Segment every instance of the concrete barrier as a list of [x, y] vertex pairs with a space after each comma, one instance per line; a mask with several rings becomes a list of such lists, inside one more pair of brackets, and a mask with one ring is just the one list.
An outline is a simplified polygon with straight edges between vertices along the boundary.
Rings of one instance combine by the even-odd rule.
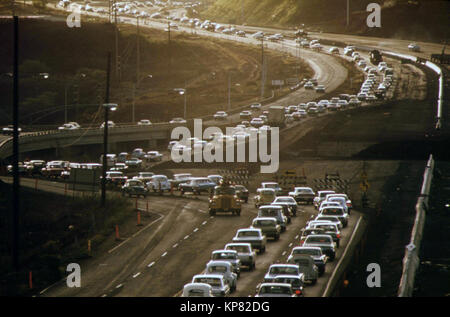
[[416, 213], [414, 224], [412, 230], [410, 242], [405, 248], [405, 254], [403, 260], [403, 268], [398, 291], [398, 297], [411, 297], [413, 292], [416, 273], [420, 263], [419, 255], [421, 240], [422, 242], [424, 223], [425, 225], [426, 212], [428, 209], [428, 198], [430, 191], [433, 175], [435, 162], [431, 154], [424, 172], [422, 188], [415, 207]]

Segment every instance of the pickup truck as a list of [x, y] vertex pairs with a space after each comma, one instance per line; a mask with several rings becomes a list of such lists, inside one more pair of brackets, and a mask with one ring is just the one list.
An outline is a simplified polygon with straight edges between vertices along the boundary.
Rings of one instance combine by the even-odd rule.
[[233, 250], [237, 252], [241, 265], [247, 266], [250, 271], [254, 269], [255, 269], [255, 264], [256, 254], [255, 250], [254, 252], [250, 243], [229, 243], [225, 245], [225, 250]]
[[236, 233], [235, 237], [233, 237], [232, 241], [236, 243], [240, 243], [241, 242], [246, 243], [250, 243], [253, 249], [258, 249], [260, 253], [264, 253], [265, 252], [266, 244], [266, 236], [264, 235], [263, 234], [261, 229], [251, 228], [247, 228], [243, 229], [239, 229]]
[[281, 231], [281, 227], [277, 223], [277, 222], [276, 218], [268, 217], [259, 217], [254, 219], [253, 219], [251, 227], [253, 228], [257, 228], [261, 229], [263, 234], [267, 237], [271, 237], [276, 241], [279, 239]]
[[303, 202], [309, 204], [313, 204], [315, 196], [315, 194], [313, 190], [309, 187], [295, 187], [293, 192], [289, 192], [289, 196], [293, 197], [295, 199], [297, 203]]

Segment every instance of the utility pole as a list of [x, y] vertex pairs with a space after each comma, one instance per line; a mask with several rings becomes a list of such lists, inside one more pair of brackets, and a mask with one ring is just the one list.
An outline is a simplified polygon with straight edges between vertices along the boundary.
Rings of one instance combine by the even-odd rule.
[[132, 122], [134, 125], [135, 121], [135, 95], [136, 87], [135, 83], [133, 83], [132, 88]]
[[228, 111], [232, 110], [231, 109], [231, 74], [229, 71], [228, 78]]
[[139, 16], [137, 16], [137, 34], [136, 59], [137, 59], [136, 66], [136, 87], [139, 87], [140, 75], [140, 42], [139, 23]]
[[349, 9], [350, 5], [350, 0], [347, 0], [347, 27], [349, 27], [349, 17], [350, 13], [349, 13], [350, 11], [350, 7]]
[[264, 59], [264, 35], [261, 39], [261, 46], [262, 50], [261, 61], [261, 99], [263, 99], [264, 95], [265, 76], [264, 67], [265, 66]]
[[[109, 109], [105, 108], [104, 129], [104, 145], [102, 163], [103, 167], [102, 172], [101, 195], [101, 206], [105, 208], [106, 198], [106, 176], [107, 164], [108, 142], [108, 119]], [[110, 78], [110, 66], [111, 54], [112, 53], [108, 52], [107, 61], [107, 68], [106, 85], [106, 89], [105, 104], [109, 104], [109, 100]]]
[[18, 165], [19, 153], [19, 139], [18, 124], [19, 120], [18, 116], [19, 92], [19, 84], [18, 80], [19, 74], [18, 62], [19, 50], [19, 38], [18, 40], [19, 23], [18, 16], [14, 16], [14, 39], [13, 48], [14, 46], [13, 55], [13, 159], [12, 163], [13, 167], [13, 238], [12, 253], [13, 265], [16, 272], [19, 272], [19, 233], [20, 191], [20, 181]]
[[115, 60], [116, 76], [116, 80], [120, 81], [119, 59], [119, 55], [118, 38], [117, 15], [117, 11], [116, 0], [114, 0], [114, 14], [115, 34]]
[[168, 49], [169, 55], [168, 68], [168, 72], [170, 78], [171, 70], [171, 42], [170, 25], [170, 21], [168, 21]]

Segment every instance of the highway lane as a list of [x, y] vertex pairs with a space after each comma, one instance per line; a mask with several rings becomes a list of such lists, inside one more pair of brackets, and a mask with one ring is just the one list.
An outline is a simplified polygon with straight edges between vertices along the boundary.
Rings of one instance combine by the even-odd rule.
[[[183, 285], [191, 280], [193, 275], [200, 273], [204, 268], [213, 250], [223, 248], [226, 243], [230, 242], [237, 229], [249, 226], [258, 212], [251, 203], [245, 205], [241, 217], [221, 214], [212, 217], [207, 214], [207, 197], [202, 195], [199, 199], [161, 196], [148, 198], [151, 206], [151, 212], [159, 215], [147, 226], [140, 230], [138, 235], [129, 237], [115, 244], [109, 251], [82, 264], [82, 288], [67, 288], [64, 283], [59, 283], [45, 291], [44, 296], [178, 296]], [[288, 227], [287, 231], [281, 235], [280, 240], [276, 242], [269, 241], [265, 253], [257, 256], [256, 270], [249, 272], [242, 272], [236, 292], [231, 296], [252, 296], [271, 263], [284, 263], [292, 248], [298, 245], [300, 229], [318, 212], [311, 206], [304, 206]], [[359, 213], [353, 211], [348, 228], [342, 230], [344, 237], [336, 260], [328, 265], [326, 272], [319, 280], [317, 284], [306, 289], [307, 296], [321, 296], [331, 274], [359, 217]], [[64, 184], [54, 182], [40, 181], [39, 188], [62, 194], [64, 190]], [[34, 180], [22, 178], [22, 186], [34, 187]], [[146, 200], [139, 199], [139, 208], [145, 210]]]

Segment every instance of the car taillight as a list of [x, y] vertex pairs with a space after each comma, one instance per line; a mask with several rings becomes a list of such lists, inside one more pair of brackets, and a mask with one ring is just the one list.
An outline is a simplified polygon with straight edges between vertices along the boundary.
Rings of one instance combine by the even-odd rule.
[[340, 238], [340, 234], [337, 234], [337, 238]]
[[302, 291], [301, 293], [301, 290], [297, 290], [294, 292], [298, 295], [301, 295]]
[[346, 203], [347, 207], [351, 207], [351, 203]]

